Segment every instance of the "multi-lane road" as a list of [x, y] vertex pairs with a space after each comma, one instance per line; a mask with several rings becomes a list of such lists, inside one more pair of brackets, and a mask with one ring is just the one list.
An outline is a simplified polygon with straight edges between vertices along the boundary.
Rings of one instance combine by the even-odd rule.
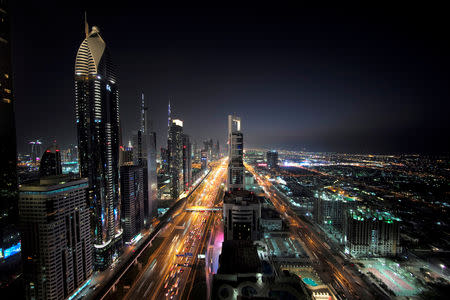
[[180, 299], [183, 295], [187, 296], [192, 285], [186, 283], [192, 283], [193, 267], [201, 250], [213, 222], [212, 213], [206, 209], [213, 207], [221, 186], [226, 177], [226, 161], [222, 160], [214, 166], [210, 174], [199, 187], [187, 200], [185, 205], [176, 211], [170, 223], [158, 235], [164, 239], [160, 245], [150, 256], [146, 264], [139, 273], [125, 296], [125, 299]]
[[264, 190], [279, 213], [285, 217], [290, 224], [291, 228], [312, 254], [318, 264], [316, 270], [326, 282], [331, 283], [334, 288], [339, 292], [339, 294], [347, 299], [368, 299], [383, 298], [381, 294], [373, 287], [368, 285], [362, 280], [357, 272], [346, 265], [342, 257], [325, 242], [313, 226], [299, 218], [290, 207], [285, 198], [272, 184], [268, 179], [258, 174], [252, 166], [245, 164], [246, 168], [254, 175], [258, 183]]

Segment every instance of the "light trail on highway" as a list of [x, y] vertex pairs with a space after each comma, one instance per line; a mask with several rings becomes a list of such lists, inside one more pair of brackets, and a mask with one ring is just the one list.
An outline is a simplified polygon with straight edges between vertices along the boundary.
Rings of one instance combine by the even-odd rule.
[[[213, 223], [210, 218], [211, 212], [206, 209], [212, 208], [220, 190], [221, 184], [225, 181], [227, 168], [225, 159], [222, 159], [213, 166], [210, 174], [193, 194], [188, 198], [184, 207], [180, 207], [178, 211], [174, 213], [173, 220], [161, 231], [160, 235], [163, 239], [162, 243], [150, 256], [146, 264], [141, 270], [126, 294], [124, 299], [181, 299], [183, 293], [187, 293], [191, 290], [186, 288], [188, 283], [193, 275], [192, 268], [196, 261], [210, 227]], [[196, 211], [185, 211], [185, 209], [194, 206], [196, 207]]]

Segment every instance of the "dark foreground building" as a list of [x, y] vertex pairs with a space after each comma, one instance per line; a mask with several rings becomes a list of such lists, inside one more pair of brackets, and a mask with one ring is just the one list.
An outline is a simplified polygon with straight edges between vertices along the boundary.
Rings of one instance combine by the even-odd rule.
[[77, 179], [73, 180], [66, 176], [45, 177], [39, 181], [21, 185], [20, 192], [19, 208], [23, 253], [23, 263], [26, 299], [65, 299], [88, 279], [92, 273], [92, 249], [89, 218], [90, 212], [86, 200], [88, 185], [87, 179]]
[[226, 192], [224, 196], [223, 203], [224, 233], [225, 240], [250, 240], [254, 241], [260, 238], [261, 203], [261, 199], [252, 192], [244, 190], [235, 190], [230, 192]]
[[5, 263], [10, 264], [7, 260], [11, 260], [13, 254], [20, 252], [20, 238], [16, 227], [17, 217], [18, 184], [16, 167], [17, 163], [16, 144], [16, 134], [14, 112], [14, 99], [12, 89], [11, 47], [10, 34], [10, 16], [8, 10], [7, 0], [0, 0], [0, 142], [0, 246], [0, 263], [2, 264], [0, 270], [0, 278], [3, 282], [3, 275], [15, 270], [5, 270]]
[[51, 145], [53, 146], [48, 147], [43, 154], [40, 162], [39, 173], [40, 177], [53, 176], [62, 174], [61, 157], [60, 151], [58, 147], [55, 145]]
[[304, 299], [311, 299], [304, 286], [304, 285], [298, 277], [287, 272], [283, 272], [277, 275], [269, 264], [260, 260], [257, 245], [250, 241], [232, 240], [223, 242], [222, 251], [219, 260], [219, 268], [217, 273], [213, 277], [213, 283], [211, 295], [211, 299], [221, 299], [219, 300], [231, 299], [249, 299], [295, 299], [299, 300]]

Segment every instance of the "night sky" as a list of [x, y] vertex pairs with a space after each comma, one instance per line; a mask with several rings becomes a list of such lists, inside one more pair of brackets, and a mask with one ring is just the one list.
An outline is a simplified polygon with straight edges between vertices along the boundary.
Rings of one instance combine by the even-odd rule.
[[121, 1], [121, 6], [106, 8], [109, 4], [96, 7], [60, 2], [34, 1], [25, 5], [20, 1], [12, 1], [13, 60], [18, 144], [19, 151], [27, 151], [26, 141], [39, 138], [49, 142], [55, 138], [62, 147], [76, 142], [74, 99], [74, 65], [76, 53], [84, 37], [84, 11], [87, 10], [89, 25], [99, 27], [117, 68], [120, 92], [120, 111], [125, 143], [138, 127], [140, 93], [144, 92], [150, 103], [153, 121], [158, 137], [158, 148], [165, 145], [168, 99], [171, 97], [173, 116], [184, 120], [185, 130], [198, 143], [207, 138], [219, 139], [221, 144], [225, 144], [227, 115], [233, 112], [241, 116], [246, 146], [252, 146], [319, 151], [390, 153], [407, 152], [440, 152], [449, 150], [449, 91], [450, 75], [449, 19], [442, 7], [353, 7], [327, 8], [257, 6], [228, 8], [186, 7], [176, 6], [166, 7], [130, 5], [135, 1]]

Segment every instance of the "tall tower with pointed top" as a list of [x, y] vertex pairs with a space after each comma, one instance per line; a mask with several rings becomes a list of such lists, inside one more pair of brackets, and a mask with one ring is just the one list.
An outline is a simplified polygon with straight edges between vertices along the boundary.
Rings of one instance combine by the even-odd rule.
[[133, 135], [134, 159], [134, 164], [144, 168], [144, 224], [147, 228], [151, 223], [151, 218], [153, 217], [156, 207], [154, 203], [157, 197], [157, 187], [156, 164], [156, 133], [152, 129], [149, 111], [145, 101], [144, 95], [142, 92], [141, 103], [140, 113], [141, 111], [139, 130]]
[[[97, 27], [93, 26], [90, 32], [86, 32], [86, 37], [81, 44], [76, 55], [75, 66], [75, 93], [76, 119], [78, 139], [80, 176], [88, 178], [88, 196], [91, 212], [91, 233], [93, 237], [94, 252], [94, 269], [101, 270], [106, 269], [120, 252], [122, 241], [122, 230], [120, 224], [119, 167], [120, 126], [119, 113], [119, 93], [115, 71], [108, 49]], [[84, 27], [88, 28], [87, 20]]]
[[141, 117], [140, 130], [143, 132], [145, 132], [147, 127], [147, 123], [146, 125], [147, 119], [147, 108], [145, 105], [144, 93], [142, 93], [141, 98]]

